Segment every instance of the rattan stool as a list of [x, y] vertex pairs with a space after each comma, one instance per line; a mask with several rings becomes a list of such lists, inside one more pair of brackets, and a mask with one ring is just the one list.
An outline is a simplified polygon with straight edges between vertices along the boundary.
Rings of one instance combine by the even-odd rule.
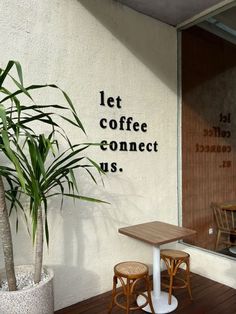
[[[108, 313], [111, 313], [113, 306], [116, 305], [121, 308], [125, 310], [127, 314], [131, 311], [144, 308], [148, 303], [153, 314], [155, 313], [153, 307], [151, 297], [151, 291], [150, 287], [149, 274], [147, 265], [139, 262], [131, 261], [126, 262], [122, 262], [116, 265], [115, 265], [114, 269], [113, 284], [112, 299], [110, 307]], [[147, 294], [137, 290], [136, 284], [142, 279], [146, 284]], [[142, 295], [146, 301], [141, 305], [133, 304], [136, 300], [139, 295]], [[119, 279], [122, 287], [122, 291], [120, 293], [120, 288], [117, 292], [117, 285]]]
[[[164, 261], [167, 268], [169, 281], [168, 284], [162, 281], [162, 286], [165, 287], [169, 288], [169, 290], [168, 303], [171, 304], [171, 300], [172, 290], [174, 289], [183, 288], [187, 288], [190, 296], [191, 301], [192, 300], [192, 296], [190, 284], [190, 255], [187, 253], [182, 251], [176, 250], [167, 249], [163, 249], [162, 251], [161, 249], [161, 259]], [[182, 264], [186, 265], [185, 266], [185, 274], [184, 278], [182, 278], [177, 275], [176, 275]], [[174, 285], [174, 281], [179, 281], [180, 284], [176, 285]], [[162, 277], [166, 277], [165, 275]]]

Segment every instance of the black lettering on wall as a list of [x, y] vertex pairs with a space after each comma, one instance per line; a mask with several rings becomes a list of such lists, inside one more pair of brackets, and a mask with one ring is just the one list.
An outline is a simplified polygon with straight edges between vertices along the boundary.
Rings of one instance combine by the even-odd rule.
[[[136, 121], [135, 117], [123, 115], [117, 118], [101, 117], [99, 123], [100, 128], [104, 131], [116, 131], [114, 132], [122, 131], [122, 135], [126, 132], [141, 132], [141, 134], [147, 133], [148, 129], [148, 124], [145, 122]], [[102, 140], [100, 144], [100, 148], [102, 151], [118, 153], [119, 152], [131, 152], [138, 153], [140, 152], [145, 153], [158, 152], [158, 145], [157, 141], [150, 142], [140, 141], [141, 142], [132, 141], [128, 142], [123, 140], [120, 141], [120, 133], [119, 136], [119, 141], [114, 139], [110, 141]], [[100, 106], [113, 110], [122, 108], [121, 104], [122, 100], [120, 96], [113, 97], [109, 95], [102, 90], [98, 93], [100, 93]], [[117, 162], [103, 162], [99, 164], [104, 172], [122, 172], [123, 168], [118, 167]], [[225, 119], [222, 114], [222, 120]], [[225, 134], [226, 137], [229, 134]], [[229, 119], [227, 116], [227, 121]]]

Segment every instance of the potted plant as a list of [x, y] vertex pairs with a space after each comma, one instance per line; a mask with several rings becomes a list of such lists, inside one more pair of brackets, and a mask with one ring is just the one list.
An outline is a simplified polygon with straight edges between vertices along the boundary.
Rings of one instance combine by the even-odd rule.
[[[48, 199], [55, 196], [70, 197], [93, 202], [103, 202], [97, 199], [85, 196], [79, 194], [75, 172], [79, 168], [83, 168], [95, 184], [97, 182], [91, 169], [95, 169], [100, 175], [102, 171], [96, 162], [82, 154], [91, 144], [73, 144], [58, 121], [58, 117], [70, 125], [78, 128], [85, 133], [84, 129], [71, 100], [65, 92], [55, 85], [31, 85], [24, 88], [22, 70], [20, 64], [10, 60], [5, 70], [0, 70], [0, 91], [3, 97], [0, 101], [0, 149], [9, 164], [0, 166], [0, 231], [2, 240], [5, 263], [5, 270], [9, 291], [0, 292], [0, 312], [5, 314], [20, 313], [38, 313], [49, 314], [53, 313], [53, 301], [48, 299], [52, 294], [52, 272], [48, 271], [47, 282], [41, 283], [43, 255], [43, 238], [48, 244], [49, 238], [49, 230], [47, 218], [48, 206]], [[30, 205], [29, 209], [33, 241], [35, 245], [34, 283], [39, 285], [18, 292], [15, 271], [9, 217], [6, 204], [6, 197], [10, 202], [10, 211], [14, 208], [20, 208], [25, 213], [24, 203], [22, 196], [29, 198]], [[46, 88], [57, 89], [63, 96], [68, 105], [39, 105], [34, 102], [32, 91], [37, 90], [41, 91]], [[16, 87], [16, 91], [10, 92], [3, 84], [7, 78], [11, 79]], [[32, 126], [35, 121], [40, 125], [49, 127], [48, 132], [40, 133]], [[22, 294], [31, 290], [34, 300], [29, 300]], [[31, 103], [26, 106], [21, 99], [23, 94]], [[15, 65], [17, 73], [17, 79], [10, 74]], [[35, 288], [43, 286], [44, 292], [37, 293]], [[4, 189], [3, 177], [9, 186], [8, 190]], [[46, 298], [41, 307], [38, 303], [41, 298]], [[63, 140], [63, 152], [59, 151]], [[32, 303], [35, 303], [35, 308], [32, 308]], [[4, 304], [10, 301], [10, 305]]]

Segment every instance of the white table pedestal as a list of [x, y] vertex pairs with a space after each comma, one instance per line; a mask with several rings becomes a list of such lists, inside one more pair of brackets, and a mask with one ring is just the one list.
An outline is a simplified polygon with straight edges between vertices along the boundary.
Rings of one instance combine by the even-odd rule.
[[229, 251], [234, 254], [236, 254], [236, 246], [233, 246], [229, 248]]
[[[153, 282], [152, 301], [153, 305], [155, 312], [155, 313], [160, 314], [169, 313], [173, 311], [177, 308], [178, 304], [178, 302], [176, 298], [172, 295], [171, 302], [170, 306], [168, 303], [168, 293], [166, 292], [161, 291], [161, 281], [160, 260], [160, 247], [158, 246], [153, 246]], [[144, 297], [140, 295], [137, 299], [137, 301], [138, 305], [142, 305], [146, 301]], [[148, 305], [142, 309], [145, 311], [151, 313], [151, 311], [149, 305]]]

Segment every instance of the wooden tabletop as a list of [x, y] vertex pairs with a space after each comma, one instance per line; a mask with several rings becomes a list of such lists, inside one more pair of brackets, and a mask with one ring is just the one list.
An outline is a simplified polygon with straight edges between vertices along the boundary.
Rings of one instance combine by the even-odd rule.
[[135, 225], [130, 226], [119, 229], [119, 233], [129, 236], [133, 238], [138, 239], [153, 245], [159, 245], [171, 242], [185, 238], [194, 235], [196, 231], [182, 227], [158, 221], [151, 222]]
[[228, 202], [221, 203], [217, 203], [217, 204], [220, 208], [232, 211], [236, 211], [236, 201], [226, 201]]

